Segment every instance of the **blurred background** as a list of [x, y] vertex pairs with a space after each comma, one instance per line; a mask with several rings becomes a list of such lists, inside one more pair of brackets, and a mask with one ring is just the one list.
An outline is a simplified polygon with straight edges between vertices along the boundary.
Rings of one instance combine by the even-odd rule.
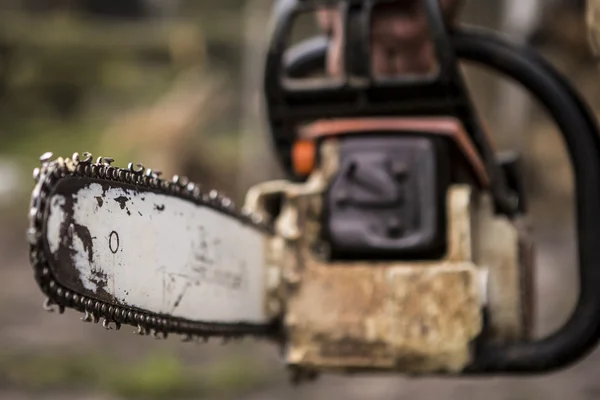
[[[62, 316], [50, 315], [41, 309], [43, 298], [33, 281], [25, 240], [27, 205], [33, 185], [31, 173], [40, 155], [49, 150], [59, 157], [85, 151], [115, 158], [120, 167], [133, 160], [171, 175], [177, 173], [224, 191], [239, 200], [252, 183], [282, 176], [272, 158], [260, 102], [261, 69], [272, 0], [0, 0], [0, 399], [336, 399], [578, 399], [600, 399], [600, 353], [563, 372], [542, 378], [465, 380], [409, 379], [398, 377], [323, 377], [315, 383], [295, 388], [290, 385], [276, 349], [263, 343], [250, 341], [222, 346], [217, 342], [204, 345], [182, 344], [175, 338], [163, 341], [134, 337], [132, 327], [112, 332], [79, 321], [79, 315], [68, 311]], [[500, 148], [518, 150], [524, 157], [535, 238], [539, 247], [537, 278], [539, 306], [538, 335], [548, 334], [566, 320], [577, 298], [571, 171], [560, 135], [547, 116], [518, 88], [474, 67], [465, 66], [468, 82]], [[588, 50], [582, 1], [552, 0], [467, 1], [463, 21], [500, 30], [517, 42], [530, 43], [568, 76], [595, 110], [600, 111], [600, 74]]]

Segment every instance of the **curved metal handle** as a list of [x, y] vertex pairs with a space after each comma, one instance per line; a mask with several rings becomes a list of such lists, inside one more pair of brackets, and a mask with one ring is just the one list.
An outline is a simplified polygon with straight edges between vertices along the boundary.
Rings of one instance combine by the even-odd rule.
[[[545, 107], [560, 128], [569, 152], [575, 176], [580, 294], [577, 305], [568, 322], [554, 334], [537, 341], [502, 343], [478, 343], [474, 363], [464, 372], [472, 374], [501, 373], [544, 373], [563, 368], [579, 360], [594, 349], [600, 337], [600, 254], [600, 209], [600, 135], [593, 115], [568, 81], [547, 62], [532, 51], [524, 47], [516, 47], [492, 34], [477, 30], [458, 30], [449, 36], [458, 59], [477, 63], [492, 69], [521, 84]], [[322, 67], [327, 49], [327, 40], [322, 38], [304, 42], [302, 52], [290, 52], [287, 67], [291, 74], [298, 75]]]
[[[487, 173], [491, 179], [491, 191], [496, 209], [511, 218], [519, 213], [517, 198], [509, 188], [502, 172], [496, 162], [493, 151], [477, 114], [473, 111], [472, 102], [456, 60], [455, 50], [451, 43], [438, 0], [424, 0], [438, 60], [438, 72], [424, 77], [378, 77], [373, 74], [367, 61], [371, 53], [370, 44], [371, 14], [373, 7], [387, 0], [370, 0], [340, 1], [344, 24], [344, 40], [351, 49], [358, 51], [358, 57], [345, 56], [344, 60], [345, 78], [315, 85], [286, 85], [284, 76], [299, 77], [303, 75], [284, 69], [293, 53], [304, 54], [322, 38], [313, 43], [302, 44], [285, 53], [288, 36], [297, 15], [313, 8], [316, 2], [305, 2], [301, 0], [280, 0], [275, 7], [274, 35], [271, 39], [265, 66], [264, 85], [268, 116], [278, 157], [292, 178], [296, 178], [291, 171], [291, 148], [295, 138], [297, 125], [306, 121], [322, 118], [349, 117], [359, 113], [366, 116], [405, 115], [442, 116], [452, 115], [461, 120], [484, 162]], [[306, 59], [302, 56], [295, 59], [299, 62]], [[361, 79], [349, 79], [350, 74]], [[295, 69], [303, 68], [296, 64]]]
[[600, 250], [597, 242], [600, 236], [600, 137], [595, 119], [583, 101], [566, 79], [541, 57], [525, 47], [517, 48], [493, 35], [480, 32], [464, 30], [453, 35], [452, 39], [459, 58], [481, 64], [515, 80], [527, 89], [547, 110], [559, 127], [568, 150], [575, 177], [580, 293], [577, 305], [568, 322], [559, 330], [550, 336], [539, 341], [496, 345], [484, 343], [479, 346], [477, 360], [469, 372], [545, 372], [564, 367], [576, 361], [592, 350], [600, 337]]

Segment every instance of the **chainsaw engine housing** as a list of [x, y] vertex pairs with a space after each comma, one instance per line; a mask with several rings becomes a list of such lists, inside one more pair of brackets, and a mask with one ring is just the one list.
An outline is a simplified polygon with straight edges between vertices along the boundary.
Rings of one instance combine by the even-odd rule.
[[[249, 192], [250, 206], [269, 217], [265, 205], [276, 193], [281, 199], [280, 213], [274, 216], [277, 234], [270, 246], [270, 302], [279, 304], [286, 337], [285, 361], [288, 365], [308, 371], [398, 371], [406, 373], [460, 373], [473, 362], [475, 345], [480, 340], [498, 342], [527, 339], [531, 336], [532, 247], [525, 230], [519, 224], [495, 213], [490, 194], [476, 184], [461, 181], [450, 172], [448, 153], [453, 147], [446, 139], [434, 135], [417, 137], [399, 134], [387, 143], [388, 137], [331, 137], [321, 141], [318, 167], [305, 183], [271, 182], [256, 186]], [[376, 201], [357, 190], [344, 192], [342, 182], [360, 170], [349, 166], [355, 146], [363, 149], [359, 161], [366, 160], [373, 176], [363, 176], [362, 184], [389, 201]], [[403, 214], [422, 223], [407, 228], [409, 245], [402, 246], [402, 235], [387, 243], [379, 239], [377, 223], [388, 222]], [[403, 165], [403, 173], [414, 175], [414, 182], [403, 191], [406, 202], [400, 201], [390, 180], [392, 175], [389, 163], [416, 160]], [[382, 250], [387, 256], [376, 260], [366, 256]], [[331, 194], [347, 193], [343, 205]], [[427, 180], [430, 186], [420, 183], [419, 179]], [[377, 182], [384, 184], [381, 190], [377, 189]]]

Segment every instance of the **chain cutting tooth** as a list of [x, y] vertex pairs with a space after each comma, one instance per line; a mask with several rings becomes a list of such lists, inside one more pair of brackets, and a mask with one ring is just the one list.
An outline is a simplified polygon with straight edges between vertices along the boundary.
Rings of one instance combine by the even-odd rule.
[[93, 159], [93, 157], [92, 153], [88, 152], [84, 152], [83, 155], [84, 159], [82, 160], [80, 160], [80, 162], [85, 163], [91, 163]]
[[103, 321], [102, 326], [107, 330], [113, 330], [113, 328], [111, 324], [114, 324], [115, 330], [120, 330], [121, 326], [122, 325], [118, 322], [112, 321], [105, 318]]
[[65, 310], [65, 307], [56, 303], [49, 298], [46, 298], [43, 304], [43, 307], [45, 311], [53, 313], [54, 312], [58, 311], [59, 314], [63, 314]]
[[53, 155], [53, 153], [51, 152], [47, 152], [43, 154], [42, 154], [39, 159], [42, 164], [46, 164], [47, 163], [52, 159]]
[[168, 335], [168, 333], [159, 331], [154, 329], [151, 331], [151, 335], [154, 339], [159, 340], [163, 340], [167, 339]]
[[208, 343], [210, 338], [208, 335], [202, 335], [204, 336], [199, 336], [197, 340], [200, 343]]
[[48, 298], [46, 298], [43, 304], [43, 309], [48, 312], [54, 312], [55, 310], [54, 305], [56, 304], [53, 302]]
[[32, 245], [36, 244], [38, 239], [40, 235], [36, 229], [31, 229], [31, 228], [27, 230], [27, 239], [29, 244]]
[[186, 187], [189, 182], [189, 180], [187, 177], [183, 176], [175, 175], [173, 178], [173, 183], [177, 185], [182, 187]]
[[143, 336], [147, 335], [147, 330], [142, 326], [138, 324], [137, 329], [137, 330], [133, 332], [134, 334], [138, 335]]
[[234, 204], [232, 200], [230, 198], [226, 197], [222, 199], [221, 204], [224, 208], [229, 209], [230, 209], [234, 208]]
[[81, 317], [81, 321], [88, 323], [92, 323], [93, 322], [93, 318], [92, 314], [88, 311], [86, 310], [84, 315], [85, 316]]
[[39, 168], [35, 168], [33, 171], [33, 178], [36, 183], [38, 183], [40, 178], [41, 173], [41, 169]]
[[128, 171], [136, 175], [144, 174], [145, 168], [142, 164], [135, 164], [135, 166], [134, 167], [134, 163], [130, 162], [128, 165]]

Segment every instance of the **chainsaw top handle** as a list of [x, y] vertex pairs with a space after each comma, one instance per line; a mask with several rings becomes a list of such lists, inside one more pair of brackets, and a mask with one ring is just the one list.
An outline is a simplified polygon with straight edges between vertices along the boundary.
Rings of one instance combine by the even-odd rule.
[[299, 124], [311, 119], [365, 116], [375, 117], [382, 116], [453, 116], [462, 122], [484, 163], [491, 182], [491, 191], [497, 210], [505, 215], [514, 216], [520, 211], [516, 194], [509, 189], [504, 175], [496, 162], [495, 155], [481, 122], [473, 109], [471, 99], [459, 69], [437, 0], [427, 0], [429, 24], [438, 62], [438, 72], [422, 77], [375, 77], [370, 65], [371, 43], [370, 37], [372, 12], [377, 5], [390, 2], [390, 0], [342, 0], [338, 2], [343, 16], [344, 28], [344, 65], [346, 73], [344, 79], [334, 79], [320, 85], [294, 85], [281, 71], [292, 72], [289, 76], [296, 77], [297, 68], [286, 63], [291, 55], [298, 53], [293, 48], [286, 52], [294, 23], [299, 15], [315, 10], [318, 6], [333, 1], [295, 0], [280, 0], [275, 6], [275, 25], [266, 60], [264, 83], [268, 117], [278, 156], [292, 178], [299, 178], [293, 174], [291, 151]]
[[473, 108], [458, 66], [458, 59], [485, 66], [522, 85], [543, 105], [560, 128], [574, 171], [576, 194], [576, 216], [580, 293], [576, 307], [567, 322], [553, 334], [540, 340], [506, 343], [478, 342], [473, 363], [464, 373], [483, 374], [545, 373], [566, 367], [589, 353], [597, 344], [600, 334], [600, 249], [597, 243], [600, 237], [600, 138], [594, 116], [567, 80], [539, 55], [524, 46], [515, 46], [496, 35], [479, 30], [458, 28], [450, 32], [446, 28], [437, 0], [426, 0], [429, 23], [437, 53], [439, 67], [437, 76], [422, 79], [408, 78], [379, 79], [372, 75], [368, 64], [369, 42], [367, 33], [372, 6], [380, 1], [347, 1], [342, 9], [346, 28], [346, 45], [359, 56], [345, 62], [355, 62], [348, 72], [359, 79], [335, 81], [320, 85], [295, 86], [286, 84], [282, 71], [288, 76], [301, 77], [324, 68], [328, 42], [324, 36], [310, 39], [285, 51], [286, 39], [295, 16], [315, 3], [301, 0], [282, 0], [277, 4], [275, 25], [266, 65], [264, 81], [268, 116], [274, 143], [283, 166], [290, 170], [290, 156], [297, 124], [310, 119], [339, 117], [394, 116], [455, 116], [462, 121], [485, 162], [493, 184], [491, 190], [500, 212], [511, 215], [510, 195], [503, 180], [505, 176], [496, 169], [495, 157]]

